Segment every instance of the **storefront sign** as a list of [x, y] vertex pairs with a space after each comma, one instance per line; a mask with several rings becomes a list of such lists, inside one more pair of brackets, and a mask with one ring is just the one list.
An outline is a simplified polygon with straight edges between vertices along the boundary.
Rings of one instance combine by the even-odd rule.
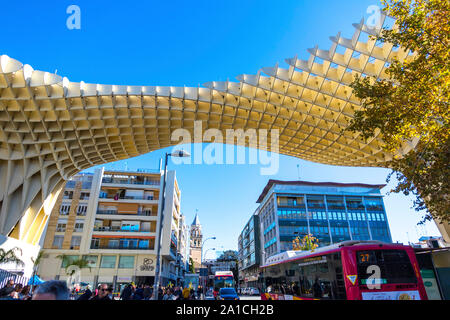
[[317, 264], [323, 263], [327, 263], [327, 260], [325, 256], [321, 256], [323, 257], [319, 257], [304, 259], [303, 258], [302, 263], [299, 263], [298, 266], [303, 266]]
[[142, 265], [139, 267], [140, 271], [152, 271], [154, 270], [154, 266], [152, 266], [153, 262], [153, 260], [149, 258], [145, 258]]

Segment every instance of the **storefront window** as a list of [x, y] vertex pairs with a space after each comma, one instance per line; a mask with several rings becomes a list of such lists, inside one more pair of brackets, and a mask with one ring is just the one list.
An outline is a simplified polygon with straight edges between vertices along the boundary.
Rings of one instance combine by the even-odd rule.
[[101, 264], [100, 267], [103, 268], [115, 268], [116, 262], [116, 256], [102, 256], [101, 260]]
[[125, 268], [130, 269], [134, 268], [134, 256], [120, 256], [119, 261], [119, 268]]

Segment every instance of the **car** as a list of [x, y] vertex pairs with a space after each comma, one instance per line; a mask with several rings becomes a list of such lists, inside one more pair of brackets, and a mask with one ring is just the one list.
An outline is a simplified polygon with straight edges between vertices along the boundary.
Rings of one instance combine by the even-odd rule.
[[251, 287], [253, 288], [249, 288], [248, 293], [248, 295], [252, 295], [252, 296], [256, 295], [260, 295], [260, 290], [257, 288]]
[[233, 288], [221, 288], [217, 296], [218, 300], [238, 300], [240, 299], [235, 289]]
[[247, 287], [245, 288], [243, 288], [242, 293], [244, 295], [248, 295], [248, 289], [250, 288]]
[[204, 300], [215, 300], [215, 299], [214, 295], [213, 290], [208, 290], [205, 295]]

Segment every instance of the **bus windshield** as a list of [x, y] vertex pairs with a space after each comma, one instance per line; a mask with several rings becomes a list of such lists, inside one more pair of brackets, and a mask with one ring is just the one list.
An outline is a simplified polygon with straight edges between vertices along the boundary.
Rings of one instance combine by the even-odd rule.
[[234, 287], [234, 280], [232, 276], [216, 276], [215, 279], [214, 286], [217, 288], [230, 288]]
[[369, 283], [373, 283], [372, 280], [375, 270], [372, 266], [378, 266], [380, 269], [380, 279], [376, 279], [379, 284], [417, 283], [417, 279], [414, 272], [411, 262], [405, 250], [369, 250], [365, 251], [356, 251], [357, 259], [357, 267], [359, 282], [362, 285], [366, 285]]

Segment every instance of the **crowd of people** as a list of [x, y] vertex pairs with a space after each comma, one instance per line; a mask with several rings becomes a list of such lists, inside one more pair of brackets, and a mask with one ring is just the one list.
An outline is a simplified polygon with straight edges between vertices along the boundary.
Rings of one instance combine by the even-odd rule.
[[[93, 292], [88, 285], [81, 293], [70, 291], [65, 281], [52, 280], [43, 282], [43, 283], [32, 287], [28, 285], [24, 286], [21, 284], [15, 284], [13, 280], [9, 280], [5, 286], [0, 289], [0, 300], [114, 300], [113, 288], [106, 284], [100, 284]], [[160, 286], [158, 292], [158, 300], [193, 300], [200, 299], [202, 289], [200, 286], [196, 291], [193, 288], [176, 286], [162, 287]], [[153, 300], [153, 288], [149, 285], [141, 285], [137, 286], [132, 282], [123, 289], [118, 298], [121, 300]]]

